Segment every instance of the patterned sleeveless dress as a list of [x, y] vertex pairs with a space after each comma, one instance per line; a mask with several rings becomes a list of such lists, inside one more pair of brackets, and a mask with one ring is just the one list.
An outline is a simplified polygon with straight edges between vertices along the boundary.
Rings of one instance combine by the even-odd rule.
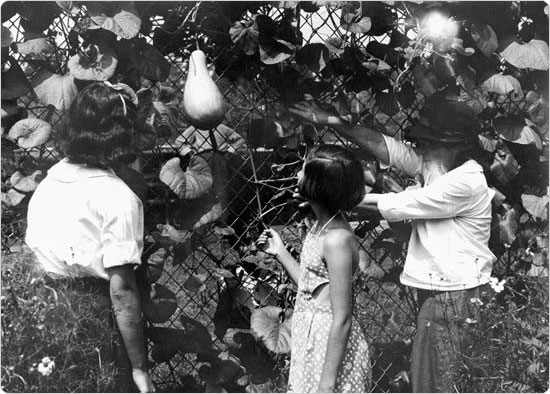
[[[320, 303], [312, 297], [316, 288], [330, 281], [327, 266], [321, 254], [321, 246], [319, 242], [319, 235], [330, 221], [314, 236], [316, 226], [309, 232], [304, 241], [300, 261], [300, 274], [295, 306], [292, 319], [292, 342], [288, 392], [302, 393], [317, 392], [325, 359], [330, 329], [333, 317], [331, 304]], [[371, 372], [368, 344], [359, 325], [354, 311], [351, 329], [344, 357], [334, 391], [339, 392], [367, 392], [370, 386]], [[352, 282], [356, 280], [355, 274]], [[354, 301], [356, 295], [354, 289]]]

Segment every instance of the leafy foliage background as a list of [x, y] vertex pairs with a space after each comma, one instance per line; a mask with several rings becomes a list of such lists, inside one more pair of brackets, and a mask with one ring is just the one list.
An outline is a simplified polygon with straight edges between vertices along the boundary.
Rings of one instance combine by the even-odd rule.
[[[126, 83], [138, 93], [139, 111], [134, 141], [137, 161], [115, 170], [145, 202], [147, 231], [142, 273], [143, 299], [150, 306], [146, 322], [152, 372], [159, 391], [285, 391], [288, 327], [295, 289], [280, 269], [253, 245], [265, 225], [279, 226], [293, 253], [299, 254], [301, 238], [310, 224], [309, 216], [291, 197], [296, 175], [307, 147], [323, 142], [343, 143], [355, 150], [330, 130], [299, 122], [286, 112], [287, 105], [310, 98], [348, 122], [365, 124], [401, 139], [426, 99], [437, 91], [473, 106], [483, 126], [482, 141], [487, 152], [484, 164], [489, 182], [498, 192], [491, 246], [499, 258], [493, 275], [507, 280], [506, 291], [487, 306], [487, 322], [472, 328], [484, 350], [474, 362], [465, 362], [459, 386], [466, 391], [544, 391], [547, 387], [548, 359], [547, 309], [548, 247], [548, 11], [544, 2], [113, 2], [11, 2], [2, 4], [2, 251], [18, 258], [25, 250], [21, 243], [28, 199], [47, 169], [61, 157], [57, 140], [66, 127], [65, 114], [77, 91], [93, 80]], [[374, 378], [373, 391], [401, 390], [407, 387], [406, 374], [416, 311], [415, 294], [398, 283], [406, 246], [399, 230], [368, 218], [349, 215], [362, 245], [363, 306], [360, 317], [372, 345]], [[207, 54], [209, 71], [226, 99], [225, 121], [213, 130], [198, 130], [186, 119], [181, 102], [190, 53], [198, 47]], [[66, 391], [55, 375], [45, 384], [29, 371], [33, 358], [17, 354], [33, 338], [12, 328], [35, 324], [21, 319], [8, 331], [3, 317], [2, 386], [8, 391]], [[393, 170], [383, 169], [373, 158], [362, 155], [369, 191], [398, 191], [416, 182]], [[3, 283], [18, 284], [2, 290], [2, 314], [14, 318], [13, 300], [43, 296], [26, 286], [32, 275], [17, 269], [16, 279], [2, 276]], [[457, 36], [433, 32], [424, 23], [433, 10], [456, 22]], [[204, 187], [192, 190], [194, 198], [181, 198], [169, 185], [179, 175]], [[168, 160], [176, 159], [165, 177], [160, 175]], [[97, 390], [107, 390], [108, 383], [97, 381]], [[46, 357], [46, 346], [32, 352]], [[30, 315], [38, 310], [28, 304]]]

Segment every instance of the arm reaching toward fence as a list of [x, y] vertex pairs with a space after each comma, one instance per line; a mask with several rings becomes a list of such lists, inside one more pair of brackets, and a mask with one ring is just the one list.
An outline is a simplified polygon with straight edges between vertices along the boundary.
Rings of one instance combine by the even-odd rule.
[[276, 257], [287, 271], [292, 280], [296, 283], [298, 282], [299, 274], [299, 265], [286, 248], [279, 234], [275, 231], [271, 229], [267, 229], [262, 233], [258, 239], [257, 244], [261, 247], [263, 251]]
[[389, 163], [389, 155], [386, 143], [381, 133], [369, 127], [357, 125], [353, 126], [345, 123], [338, 117], [322, 109], [313, 102], [300, 102], [289, 108], [289, 112], [300, 117], [309, 122], [316, 124], [329, 126], [337, 130], [341, 136], [356, 144], [367, 152], [385, 163]]

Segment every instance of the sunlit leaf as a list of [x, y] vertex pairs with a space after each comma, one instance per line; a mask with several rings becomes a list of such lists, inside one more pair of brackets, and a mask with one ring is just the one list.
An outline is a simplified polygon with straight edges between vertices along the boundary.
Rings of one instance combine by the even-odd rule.
[[26, 176], [19, 171], [16, 171], [10, 178], [10, 182], [11, 186], [21, 192], [31, 192], [35, 190], [39, 182], [38, 178], [42, 176], [42, 170], [36, 170], [30, 175]]
[[42, 36], [30, 39], [26, 39], [24, 42], [16, 43], [17, 52], [21, 54], [30, 56], [43, 55], [47, 55], [52, 53], [56, 50], [54, 43], [48, 37]]
[[528, 126], [523, 118], [519, 116], [514, 117], [498, 117], [493, 120], [493, 124], [496, 130], [502, 139], [524, 145], [533, 144], [540, 150], [542, 150], [542, 141], [540, 137], [532, 128]]
[[250, 327], [254, 332], [264, 343], [268, 349], [278, 354], [290, 352], [291, 338], [291, 318], [288, 318], [281, 323], [281, 319], [285, 314], [281, 308], [273, 306], [268, 306], [261, 308], [255, 309], [252, 314], [250, 322]]
[[51, 127], [49, 123], [43, 120], [36, 118], [27, 118], [18, 121], [13, 125], [8, 134], [8, 137], [22, 148], [27, 149], [42, 145], [48, 140], [51, 132]]
[[542, 40], [537, 39], [533, 39], [527, 43], [519, 43], [514, 41], [507, 46], [500, 54], [502, 58], [515, 67], [520, 69], [549, 70], [549, 58], [550, 56], [548, 43]]
[[74, 82], [74, 77], [70, 74], [62, 75], [52, 73], [44, 69], [40, 69], [32, 79], [31, 83], [38, 98], [44, 105], [52, 105], [59, 110], [64, 111], [69, 109], [73, 101], [77, 97], [78, 90]]
[[129, 39], [136, 37], [140, 30], [141, 26], [141, 20], [134, 6], [133, 2], [124, 2], [87, 2], [87, 8], [88, 12], [93, 22], [102, 28], [110, 31], [122, 38]]
[[208, 163], [201, 156], [193, 155], [185, 172], [180, 168], [180, 158], [176, 157], [171, 159], [163, 165], [160, 171], [159, 179], [169, 187], [178, 197], [186, 199], [193, 199], [201, 196], [206, 193], [213, 183], [212, 175]]
[[544, 220], [548, 220], [548, 206], [550, 199], [547, 195], [541, 197], [533, 195], [523, 194], [521, 197], [523, 206], [531, 215], [537, 218]]
[[1, 196], [1, 200], [3, 204], [5, 204], [9, 206], [16, 206], [25, 198], [25, 194], [20, 193], [13, 189], [10, 189], [6, 192], [2, 192]]

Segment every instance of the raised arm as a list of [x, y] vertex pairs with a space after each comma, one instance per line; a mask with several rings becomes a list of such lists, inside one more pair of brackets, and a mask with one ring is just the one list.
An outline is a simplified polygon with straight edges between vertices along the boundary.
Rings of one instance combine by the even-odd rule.
[[329, 333], [328, 343], [323, 367], [318, 392], [333, 392], [341, 365], [343, 361], [347, 344], [351, 330], [352, 318], [352, 282], [354, 250], [357, 246], [353, 235], [343, 230], [332, 230], [323, 240], [323, 254], [328, 267], [330, 283], [330, 300], [333, 313], [333, 318]]
[[358, 145], [358, 146], [384, 163], [389, 163], [389, 153], [384, 139], [381, 133], [369, 127], [359, 125], [353, 126], [345, 124], [339, 117], [333, 115], [322, 109], [313, 102], [308, 101], [299, 103], [289, 108], [290, 112], [300, 117], [309, 122], [320, 125], [326, 125], [335, 129], [341, 136]]
[[110, 284], [110, 293], [117, 324], [125, 346], [132, 368], [132, 376], [134, 381], [140, 392], [155, 392], [154, 387], [147, 371], [145, 343], [141, 318], [141, 302], [139, 293], [137, 287], [133, 266], [129, 265], [122, 265], [106, 269], [109, 276]]

